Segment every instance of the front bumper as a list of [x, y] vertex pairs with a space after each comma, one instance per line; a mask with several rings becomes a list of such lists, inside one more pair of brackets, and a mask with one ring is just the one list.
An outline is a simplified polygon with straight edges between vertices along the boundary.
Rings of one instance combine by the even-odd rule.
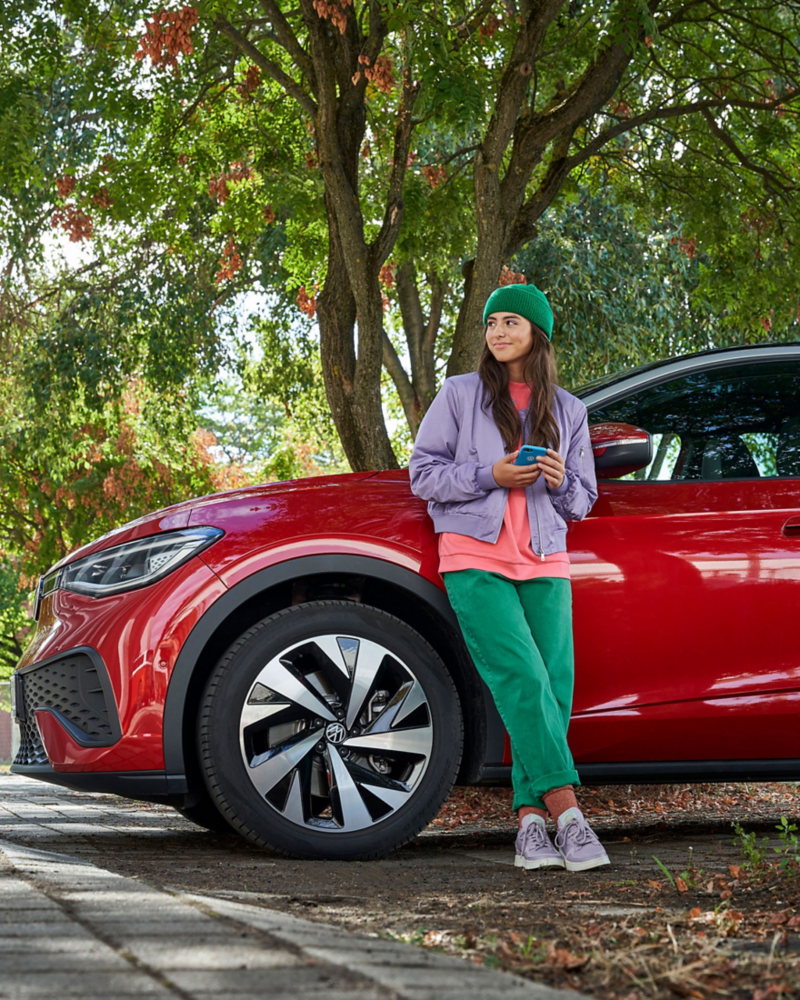
[[134, 799], [172, 805], [184, 805], [188, 791], [188, 787], [185, 775], [167, 775], [164, 771], [100, 772], [77, 772], [69, 773], [56, 771], [48, 764], [26, 765], [15, 762], [10, 769], [13, 773], [84, 792], [112, 794]]
[[58, 589], [44, 597], [37, 629], [14, 676], [22, 741], [14, 768], [48, 766], [60, 774], [79, 775], [88, 772], [116, 775], [125, 773], [164, 774], [163, 725], [164, 704], [175, 659], [200, 616], [226, 591], [223, 584], [199, 558], [193, 558], [163, 579], [148, 586], [98, 599]]
[[[65, 739], [82, 748], [112, 747], [122, 736], [108, 672], [99, 654], [89, 647], [81, 647], [21, 669], [14, 676], [16, 721], [20, 728], [20, 746], [11, 768], [14, 773], [81, 791], [121, 795], [128, 798], [172, 804], [183, 804], [187, 790], [185, 775], [168, 775], [163, 771], [58, 771], [51, 765], [45, 741], [52, 749]], [[54, 733], [63, 734], [61, 740], [52, 737]]]
[[16, 716], [20, 731], [20, 746], [13, 765], [36, 767], [49, 764], [49, 759], [41, 734], [38, 715], [47, 712], [78, 747], [97, 748], [112, 746], [121, 738], [121, 730], [108, 672], [99, 654], [91, 647], [79, 647], [23, 668], [14, 675]]

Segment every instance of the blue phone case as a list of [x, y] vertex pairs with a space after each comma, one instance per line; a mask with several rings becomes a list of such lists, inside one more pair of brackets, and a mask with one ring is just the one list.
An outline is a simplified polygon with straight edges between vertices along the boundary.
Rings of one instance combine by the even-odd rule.
[[537, 457], [546, 455], [547, 449], [539, 446], [523, 445], [514, 463], [516, 465], [533, 465], [536, 461]]

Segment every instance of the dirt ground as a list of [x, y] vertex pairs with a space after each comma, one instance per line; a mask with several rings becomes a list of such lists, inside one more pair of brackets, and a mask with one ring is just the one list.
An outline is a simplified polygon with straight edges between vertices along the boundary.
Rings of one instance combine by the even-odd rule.
[[[580, 874], [554, 870], [527, 872], [513, 867], [513, 824], [508, 788], [456, 789], [437, 819], [415, 842], [382, 861], [364, 863], [298, 862], [251, 848], [237, 836], [203, 831], [162, 807], [130, 803], [131, 827], [160, 810], [176, 835], [156, 840], [133, 834], [121, 841], [87, 837], [101, 856], [91, 859], [104, 867], [161, 886], [226, 895], [361, 932], [396, 938], [461, 956], [464, 960], [509, 970], [550, 985], [574, 989], [607, 1000], [672, 997], [772, 999], [800, 996], [800, 847], [791, 826], [800, 805], [800, 789], [790, 784], [728, 785], [601, 787], [580, 789], [581, 805], [610, 852], [612, 866]], [[736, 839], [735, 824], [742, 825], [748, 840]], [[783, 838], [774, 827], [784, 820]]]

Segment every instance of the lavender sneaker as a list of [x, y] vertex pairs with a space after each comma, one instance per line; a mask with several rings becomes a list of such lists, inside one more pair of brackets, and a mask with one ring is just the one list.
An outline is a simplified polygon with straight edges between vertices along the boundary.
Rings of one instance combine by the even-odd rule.
[[610, 864], [607, 854], [596, 836], [587, 823], [580, 809], [574, 807], [565, 811], [559, 818], [555, 843], [562, 858], [565, 868], [569, 871], [583, 871], [596, 867]]
[[564, 860], [560, 854], [554, 847], [547, 833], [544, 820], [536, 814], [529, 814], [524, 817], [516, 839], [516, 849], [515, 866], [527, 869], [535, 869], [545, 867], [564, 867]]

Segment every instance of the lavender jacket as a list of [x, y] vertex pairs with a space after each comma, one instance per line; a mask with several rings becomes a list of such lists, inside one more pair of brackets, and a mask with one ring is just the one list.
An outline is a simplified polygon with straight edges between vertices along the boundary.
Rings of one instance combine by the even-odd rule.
[[[492, 543], [497, 541], [506, 508], [508, 489], [499, 487], [493, 478], [492, 465], [506, 454], [501, 434], [491, 414], [482, 408], [483, 388], [478, 372], [447, 378], [420, 425], [410, 463], [411, 488], [416, 495], [428, 501], [428, 508], [436, 532], [454, 532]], [[585, 405], [576, 397], [557, 386], [553, 409], [561, 435], [560, 454], [565, 457], [566, 471], [563, 483], [555, 490], [548, 489], [543, 474], [526, 492], [532, 544], [537, 554], [548, 555], [566, 550], [566, 520], [581, 520], [587, 515], [597, 497], [596, 479]]]

